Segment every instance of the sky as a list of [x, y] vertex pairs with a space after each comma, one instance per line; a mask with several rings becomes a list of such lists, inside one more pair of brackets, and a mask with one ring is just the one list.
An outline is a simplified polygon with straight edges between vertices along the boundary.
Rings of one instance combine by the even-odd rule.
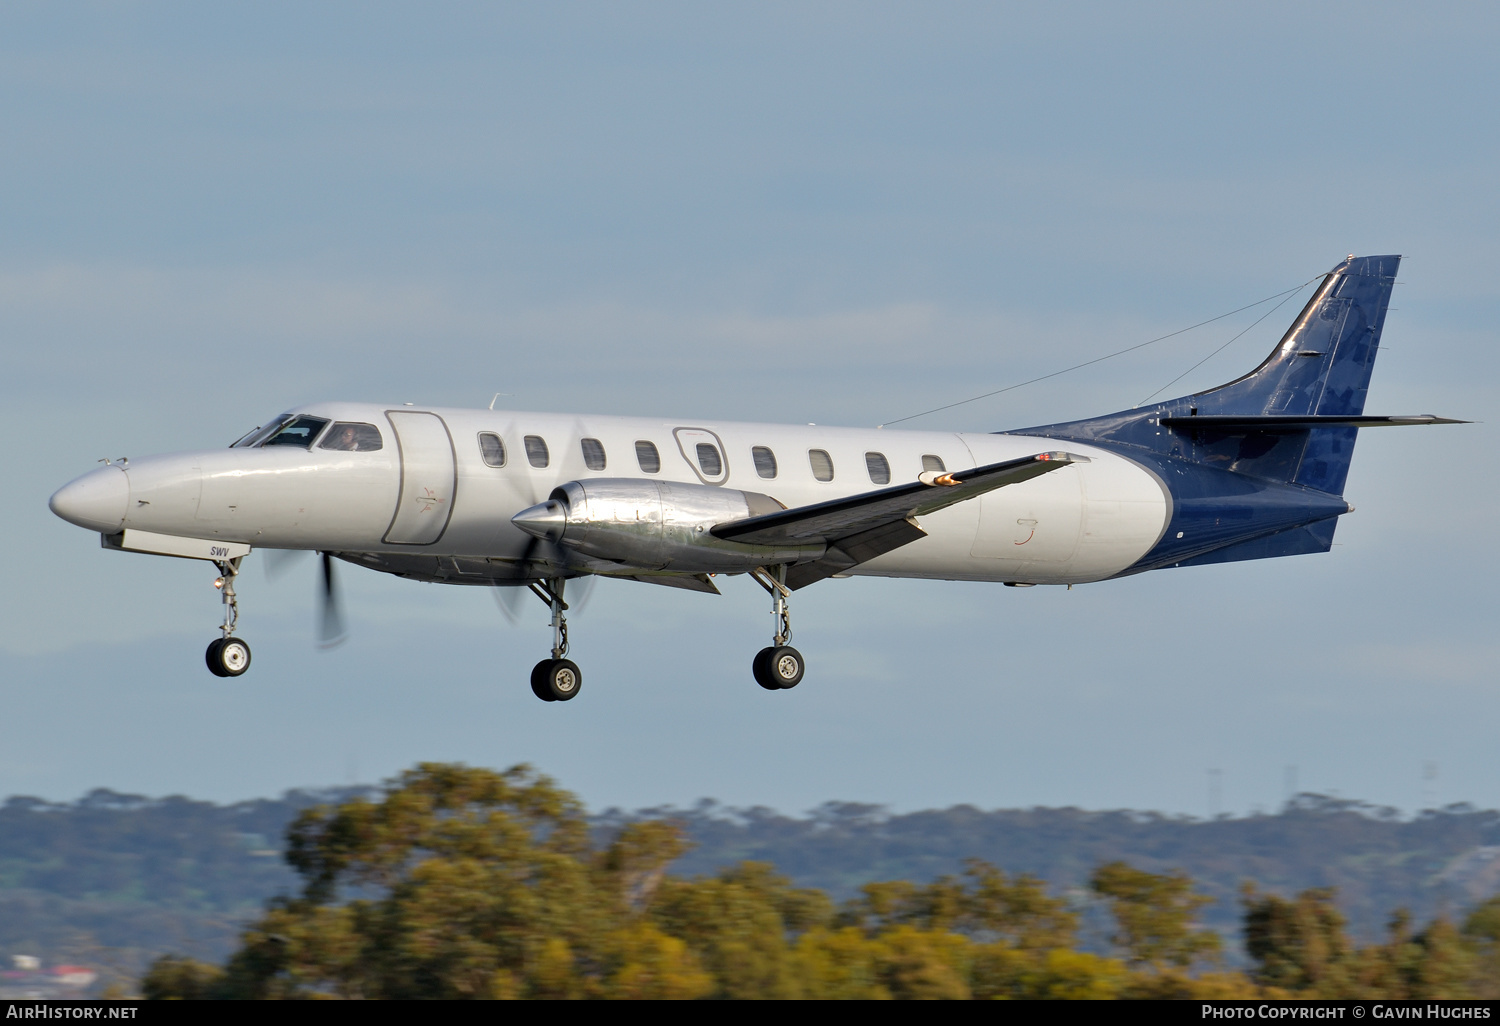
[[[116, 2], [0, 6], [0, 388], [8, 501], [0, 506], [0, 792], [69, 800], [94, 787], [230, 801], [297, 787], [380, 781], [422, 760], [535, 765], [598, 809], [718, 801], [797, 813], [834, 799], [914, 809], [955, 804], [1150, 809], [1195, 816], [1276, 809], [1294, 788], [1413, 810], [1454, 801], [1500, 807], [1500, 690], [1495, 633], [1496, 375], [1500, 10], [1486, 4], [1087, 4], [188, 4]], [[1096, 358], [1275, 294], [1324, 272], [1349, 253], [1405, 254], [1366, 412], [1464, 417], [1473, 425], [1364, 432], [1332, 553], [1144, 574], [1069, 590], [921, 581], [831, 580], [796, 595], [796, 641], [810, 668], [795, 692], [764, 693], [748, 662], [770, 632], [763, 593], [740, 577], [718, 598], [616, 581], [600, 582], [570, 632], [586, 689], [570, 704], [537, 703], [525, 681], [551, 640], [541, 604], [511, 627], [485, 591], [418, 584], [345, 568], [347, 644], [316, 649], [311, 559], [272, 575], [251, 555], [238, 588], [253, 670], [229, 682], [208, 676], [201, 657], [220, 615], [207, 564], [111, 552], [46, 509], [49, 494], [105, 457], [222, 446], [284, 408], [324, 399], [484, 407], [635, 415], [875, 425]], [[1082, 370], [910, 422], [905, 426], [983, 432], [1105, 413], [1134, 405], [1248, 327], [1263, 307]], [[1256, 365], [1293, 317], [1294, 301], [1182, 379], [1174, 395], [1215, 385]]]

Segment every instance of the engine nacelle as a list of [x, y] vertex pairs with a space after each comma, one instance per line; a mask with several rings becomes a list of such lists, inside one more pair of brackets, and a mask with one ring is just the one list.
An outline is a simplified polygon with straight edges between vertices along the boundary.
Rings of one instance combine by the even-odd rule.
[[766, 495], [711, 486], [641, 479], [595, 479], [569, 482], [553, 490], [548, 500], [514, 515], [511, 522], [533, 536], [567, 546], [587, 555], [645, 569], [690, 572], [735, 572], [768, 565], [798, 563], [818, 558], [825, 552], [824, 544], [772, 546], [721, 540], [709, 532], [713, 526], [779, 511], [787, 507]]

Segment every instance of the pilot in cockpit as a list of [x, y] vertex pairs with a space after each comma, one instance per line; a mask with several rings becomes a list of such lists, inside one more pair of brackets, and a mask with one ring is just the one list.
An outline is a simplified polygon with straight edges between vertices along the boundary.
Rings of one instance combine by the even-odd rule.
[[337, 422], [327, 433], [319, 448], [326, 450], [357, 452], [372, 452], [382, 449], [382, 440], [378, 429], [373, 425], [366, 423]]
[[355, 424], [344, 424], [323, 447], [328, 449], [346, 451], [359, 451], [359, 439]]

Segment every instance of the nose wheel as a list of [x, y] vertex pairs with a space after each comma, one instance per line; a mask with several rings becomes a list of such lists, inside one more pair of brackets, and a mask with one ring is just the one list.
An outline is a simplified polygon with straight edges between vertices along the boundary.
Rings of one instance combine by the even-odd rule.
[[786, 566], [753, 570], [752, 576], [771, 595], [773, 602], [772, 612], [776, 619], [777, 629], [772, 646], [762, 649], [755, 657], [752, 664], [754, 678], [763, 689], [775, 691], [795, 688], [802, 680], [805, 669], [805, 662], [800, 652], [788, 644], [792, 635], [789, 606], [790, 590], [785, 586]]
[[530, 585], [531, 590], [551, 608], [554, 639], [551, 658], [537, 663], [531, 674], [531, 688], [536, 697], [547, 702], [570, 701], [581, 691], [581, 671], [577, 664], [565, 657], [569, 648], [566, 612], [569, 607], [563, 599], [565, 578], [558, 577]]
[[241, 557], [230, 560], [214, 562], [221, 575], [213, 584], [220, 592], [224, 610], [224, 619], [220, 629], [223, 636], [209, 644], [205, 653], [205, 659], [208, 669], [218, 677], [238, 677], [248, 670], [251, 660], [250, 648], [244, 640], [232, 636], [237, 624], [238, 612], [234, 584], [240, 563]]

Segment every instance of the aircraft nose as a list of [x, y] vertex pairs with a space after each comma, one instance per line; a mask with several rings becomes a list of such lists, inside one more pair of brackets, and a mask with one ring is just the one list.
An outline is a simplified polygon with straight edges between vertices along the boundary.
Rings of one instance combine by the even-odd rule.
[[129, 485], [125, 470], [115, 466], [107, 466], [87, 473], [62, 487], [49, 499], [49, 508], [59, 517], [79, 527], [112, 535], [120, 530], [126, 515], [129, 498]]
[[549, 500], [523, 510], [513, 516], [510, 521], [523, 531], [537, 538], [555, 543], [561, 539], [566, 525], [566, 512], [562, 504], [555, 500]]

